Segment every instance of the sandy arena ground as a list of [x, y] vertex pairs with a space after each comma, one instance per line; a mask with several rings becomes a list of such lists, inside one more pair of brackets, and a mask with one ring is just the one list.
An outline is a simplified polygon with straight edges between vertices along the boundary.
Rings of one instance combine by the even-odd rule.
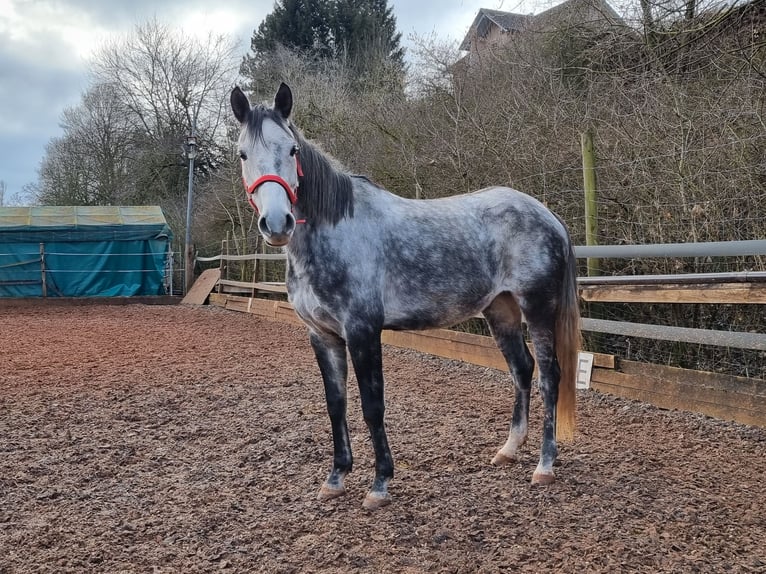
[[331, 438], [319, 374], [303, 329], [209, 307], [101, 306], [25, 306], [0, 308], [0, 573], [130, 572], [142, 573], [253, 572], [282, 573], [344, 572], [397, 573], [441, 572], [766, 572], [766, 431], [587, 392], [579, 394], [579, 430], [574, 445], [563, 445], [555, 485], [533, 488], [529, 482], [539, 452], [540, 399], [533, 400], [530, 438], [520, 463], [496, 469], [488, 463], [506, 437], [513, 397], [508, 374], [386, 347], [387, 423], [397, 473], [391, 487], [393, 505], [371, 514], [360, 505], [372, 477], [372, 453], [353, 378], [349, 385], [349, 417], [356, 467], [347, 480], [348, 496], [320, 504], [315, 495], [331, 464]]

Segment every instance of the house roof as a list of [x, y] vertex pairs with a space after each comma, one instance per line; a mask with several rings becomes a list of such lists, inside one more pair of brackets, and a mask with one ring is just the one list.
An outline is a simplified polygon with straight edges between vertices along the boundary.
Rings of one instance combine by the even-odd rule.
[[461, 50], [469, 50], [471, 38], [474, 32], [483, 38], [488, 33], [489, 27], [493, 24], [499, 27], [503, 32], [516, 31], [521, 31], [532, 16], [483, 8], [481, 8], [477, 14], [464, 39], [459, 48]]
[[624, 24], [624, 22], [617, 12], [604, 0], [565, 0], [565, 1], [534, 16], [534, 21], [549, 22], [567, 18], [576, 20], [580, 23], [584, 23], [583, 19], [590, 10], [592, 15], [595, 13], [600, 20], [606, 21], [612, 24]]
[[474, 34], [484, 38], [492, 25], [498, 26], [503, 32], [516, 31], [521, 31], [532, 23], [542, 23], [554, 21], [563, 17], [575, 18], [585, 10], [594, 10], [598, 13], [598, 17], [610, 23], [615, 24], [623, 22], [618, 13], [604, 0], [567, 0], [537, 15], [524, 15], [496, 10], [481, 8], [476, 16], [459, 48], [461, 50], [469, 50], [471, 46], [471, 39]]

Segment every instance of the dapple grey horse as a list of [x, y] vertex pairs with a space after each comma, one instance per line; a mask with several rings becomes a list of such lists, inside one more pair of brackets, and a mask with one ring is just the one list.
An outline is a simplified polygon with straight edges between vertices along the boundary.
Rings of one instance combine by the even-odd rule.
[[574, 429], [576, 360], [580, 338], [575, 256], [569, 234], [564, 223], [537, 200], [511, 188], [497, 187], [443, 199], [415, 200], [398, 197], [363, 177], [346, 173], [335, 160], [307, 140], [289, 119], [294, 100], [289, 86], [281, 84], [272, 107], [252, 104], [238, 87], [231, 92], [231, 108], [241, 127], [238, 146], [246, 195], [258, 214], [258, 228], [265, 241], [272, 246], [285, 246], [287, 254], [287, 290], [295, 311], [308, 327], [310, 339], [321, 372], [332, 430], [334, 453], [332, 468], [318, 495], [323, 501], [345, 494], [344, 479], [353, 467], [346, 413], [347, 350], [360, 388], [363, 416], [370, 433], [375, 454], [375, 477], [363, 505], [372, 510], [390, 503], [388, 488], [394, 469], [384, 425], [384, 387], [381, 335], [383, 329], [423, 329], [450, 326], [482, 312], [509, 367], [517, 390], [508, 439], [491, 462], [502, 465], [514, 460], [527, 435], [530, 393], [534, 361], [522, 334], [522, 315], [537, 358], [539, 387], [545, 407], [540, 459], [531, 482], [544, 485], [554, 480], [553, 464], [558, 454], [557, 439], [571, 439]]

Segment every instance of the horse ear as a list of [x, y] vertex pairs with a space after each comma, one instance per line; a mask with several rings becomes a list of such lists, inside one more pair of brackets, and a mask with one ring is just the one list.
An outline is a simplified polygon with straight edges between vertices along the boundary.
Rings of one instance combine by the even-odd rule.
[[282, 82], [275, 97], [274, 107], [281, 115], [284, 119], [288, 119], [289, 115], [290, 115], [293, 103], [293, 99], [291, 90], [288, 85]]
[[250, 110], [250, 104], [247, 97], [237, 85], [231, 92], [230, 99], [232, 110], [236, 118], [240, 123], [244, 123], [247, 116]]

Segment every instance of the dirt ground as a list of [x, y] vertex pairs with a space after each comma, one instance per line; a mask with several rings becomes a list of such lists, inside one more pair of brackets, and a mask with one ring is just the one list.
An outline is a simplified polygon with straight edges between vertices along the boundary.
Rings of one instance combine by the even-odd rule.
[[579, 394], [577, 442], [562, 447], [555, 485], [533, 488], [529, 482], [539, 452], [540, 399], [533, 400], [530, 438], [520, 463], [496, 469], [488, 463], [506, 437], [513, 399], [508, 375], [492, 370], [386, 347], [387, 423], [397, 474], [391, 486], [393, 505], [371, 514], [360, 507], [372, 477], [372, 454], [353, 379], [349, 385], [349, 417], [356, 467], [347, 480], [348, 496], [323, 504], [315, 496], [331, 464], [331, 442], [320, 377], [303, 329], [209, 307], [131, 306], [21, 307], [0, 309], [0, 573], [129, 572], [371, 572], [411, 573], [426, 572], [766, 572], [766, 431], [589, 392]]

